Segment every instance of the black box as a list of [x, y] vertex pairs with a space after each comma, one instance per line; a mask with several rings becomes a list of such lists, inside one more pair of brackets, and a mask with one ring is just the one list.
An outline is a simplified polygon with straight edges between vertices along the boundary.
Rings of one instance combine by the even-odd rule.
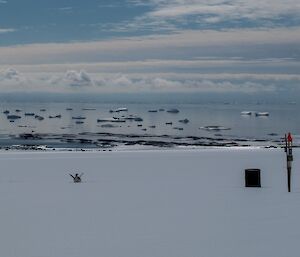
[[261, 187], [260, 170], [261, 169], [246, 169], [245, 172], [245, 187]]

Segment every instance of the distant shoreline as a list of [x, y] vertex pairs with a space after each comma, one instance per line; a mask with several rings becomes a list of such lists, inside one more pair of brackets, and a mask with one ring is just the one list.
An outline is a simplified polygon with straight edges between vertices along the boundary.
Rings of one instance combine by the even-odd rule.
[[[283, 143], [282, 139], [274, 138], [273, 140], [267, 139], [252, 139], [246, 138], [221, 136], [217, 137], [176, 136], [168, 135], [159, 135], [143, 134], [145, 135], [131, 134], [99, 133], [83, 132], [85, 133], [71, 134], [27, 133], [25, 134], [9, 135], [5, 138], [0, 138], [0, 150], [6, 151], [15, 150], [19, 150], [48, 151], [52, 151], [64, 149], [67, 151], [86, 151], [90, 150], [97, 151], [108, 151], [117, 150], [121, 148], [137, 148], [141, 150], [146, 149], [160, 149], [193, 148], [209, 148], [222, 147], [226, 148], [235, 147], [244, 147], [279, 148], [283, 147]], [[299, 147], [299, 145], [295, 145], [295, 147]]]

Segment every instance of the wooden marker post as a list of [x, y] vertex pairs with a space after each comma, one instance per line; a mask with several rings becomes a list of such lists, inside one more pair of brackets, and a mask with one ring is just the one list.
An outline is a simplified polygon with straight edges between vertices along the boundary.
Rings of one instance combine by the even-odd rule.
[[291, 192], [291, 173], [293, 157], [292, 150], [292, 137], [291, 133], [288, 133], [288, 135], [285, 134], [285, 148], [287, 164], [287, 178], [288, 192]]

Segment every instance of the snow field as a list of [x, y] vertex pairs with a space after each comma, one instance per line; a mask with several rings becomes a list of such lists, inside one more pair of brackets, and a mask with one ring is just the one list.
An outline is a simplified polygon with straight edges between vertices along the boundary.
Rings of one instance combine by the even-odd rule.
[[[282, 257], [297, 256], [299, 251], [300, 231], [300, 172], [299, 167], [300, 151], [294, 150], [292, 193], [287, 193], [285, 162], [285, 153], [279, 149], [231, 148], [229, 149], [101, 152], [67, 153], [10, 152], [0, 154], [0, 201], [1, 207], [0, 232], [1, 256], [12, 257], [80, 257], [84, 256], [127, 257], [254, 257]], [[244, 188], [244, 172], [245, 168], [261, 168], [262, 188]], [[68, 173], [84, 172], [83, 183], [74, 184]]]

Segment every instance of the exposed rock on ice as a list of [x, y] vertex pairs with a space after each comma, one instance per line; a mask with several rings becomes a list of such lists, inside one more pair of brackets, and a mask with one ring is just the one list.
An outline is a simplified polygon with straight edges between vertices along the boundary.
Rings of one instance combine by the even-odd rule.
[[175, 113], [173, 114], [178, 113], [179, 113], [179, 110], [175, 108], [173, 108], [166, 111], [169, 113]]
[[86, 117], [80, 116], [75, 116], [71, 118], [74, 119], [81, 120], [86, 119]]
[[184, 123], [185, 124], [189, 123], [189, 121], [186, 117], [186, 119], [179, 120], [180, 123]]
[[35, 119], [39, 120], [40, 121], [44, 120], [44, 117], [37, 115], [35, 115]]
[[21, 116], [15, 115], [9, 115], [8, 114], [7, 119], [12, 120], [21, 119]]

